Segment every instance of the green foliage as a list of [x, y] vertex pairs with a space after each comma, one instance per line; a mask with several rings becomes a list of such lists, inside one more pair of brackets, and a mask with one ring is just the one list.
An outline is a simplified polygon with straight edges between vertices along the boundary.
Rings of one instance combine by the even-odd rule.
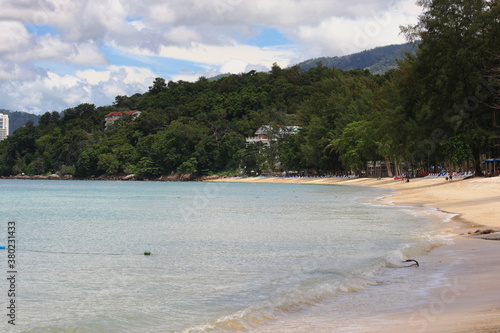
[[[417, 26], [404, 28], [404, 33], [422, 41], [415, 55], [409, 54], [397, 63], [397, 67], [382, 75], [374, 75], [365, 67], [344, 71], [316, 63], [306, 71], [300, 66], [281, 68], [275, 63], [269, 73], [251, 72], [239, 75], [225, 75], [217, 80], [202, 78], [195, 82], [174, 82], [156, 78], [146, 93], [129, 96], [117, 96], [112, 106], [96, 108], [93, 104], [81, 104], [60, 113], [48, 112], [41, 116], [38, 126], [29, 122], [0, 143], [0, 175], [58, 173], [86, 177], [110, 174], [135, 173], [142, 177], [150, 178], [173, 173], [201, 175], [239, 170], [260, 172], [309, 169], [326, 172], [364, 169], [368, 161], [384, 160], [387, 164], [423, 167], [447, 163], [458, 164], [471, 160], [478, 164], [482, 155], [495, 150], [492, 138], [499, 137], [498, 121], [491, 106], [495, 104], [494, 93], [498, 92], [489, 77], [499, 65], [499, 1], [463, 0], [420, 0], [425, 10]], [[245, 137], [252, 136], [261, 125], [271, 125], [270, 145], [246, 145]], [[125, 117], [106, 130], [103, 123], [106, 113], [124, 110], [141, 110], [139, 118]], [[342, 61], [369, 62], [382, 55], [378, 51], [358, 54]], [[301, 133], [285, 136], [279, 134], [280, 126], [301, 126]]]
[[375, 148], [374, 144], [369, 135], [369, 123], [363, 119], [362, 121], [352, 122], [345, 127], [340, 137], [333, 140], [330, 146], [331, 148], [336, 150], [340, 155], [340, 159], [347, 170], [357, 170], [364, 169]]
[[[153, 83], [153, 85], [149, 87], [149, 93], [154, 94], [152, 95], [157, 94], [163, 92], [165, 92], [167, 88], [167, 86], [165, 82], [165, 79], [157, 77]], [[116, 101], [117, 103], [121, 102], [122, 99]]]
[[[415, 96], [413, 111], [416, 119], [420, 120], [422, 127], [419, 137], [432, 141], [434, 149], [428, 149], [427, 153], [442, 156], [450, 152], [441, 152], [440, 148], [448, 147], [448, 144], [438, 145], [447, 138], [462, 135], [473, 154], [476, 171], [480, 172], [481, 155], [491, 149], [491, 142], [489, 138], [497, 136], [500, 131], [494, 126], [493, 97], [495, 89], [488, 81], [491, 70], [499, 64], [500, 40], [498, 18], [500, 14], [500, 5], [499, 1], [474, 0], [419, 0], [419, 4], [425, 9], [417, 25], [406, 27], [403, 31], [408, 37], [421, 39], [422, 43], [417, 53], [418, 59], [414, 62], [412, 82], [406, 81], [413, 86], [406, 91]], [[441, 133], [440, 138], [435, 139], [436, 130]]]
[[146, 176], [146, 177], [158, 175], [159, 173], [159, 168], [155, 166], [155, 165], [152, 159], [148, 157], [144, 157], [140, 159], [135, 168], [136, 169], [136, 173], [142, 176]]
[[76, 170], [75, 166], [71, 165], [62, 165], [60, 169], [60, 174], [63, 175], [70, 175], [72, 176], [76, 174]]
[[183, 162], [177, 169], [177, 172], [181, 175], [189, 174], [193, 174], [197, 172], [197, 162], [196, 158], [193, 157], [188, 160]]
[[472, 160], [473, 156], [472, 155], [472, 151], [468, 141], [463, 135], [460, 135], [447, 139], [440, 143], [443, 151], [444, 157], [448, 159], [452, 164], [456, 164], [462, 161], [467, 161]]
[[115, 155], [110, 153], [107, 153], [103, 154], [99, 154], [97, 157], [98, 160], [97, 165], [97, 170], [104, 174], [115, 174], [119, 172], [119, 162]]

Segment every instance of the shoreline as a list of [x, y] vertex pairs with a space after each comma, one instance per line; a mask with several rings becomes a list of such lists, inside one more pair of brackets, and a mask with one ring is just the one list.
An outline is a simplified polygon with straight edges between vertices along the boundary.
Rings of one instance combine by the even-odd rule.
[[[389, 309], [378, 309], [376, 314], [360, 320], [356, 327], [341, 327], [338, 331], [361, 332], [395, 332], [500, 332], [500, 285], [498, 277], [500, 239], [500, 207], [500, 177], [447, 181], [442, 178], [427, 179], [423, 178], [412, 179], [408, 183], [386, 178], [380, 180], [361, 178], [350, 179], [340, 178], [269, 178], [265, 177], [247, 178], [219, 178], [211, 181], [225, 182], [273, 183], [315, 185], [363, 186], [393, 189], [396, 193], [377, 200], [385, 203], [398, 205], [405, 204], [423, 207], [433, 207], [443, 212], [457, 215], [445, 227], [452, 240], [452, 244], [437, 247], [424, 256], [416, 258], [421, 264], [420, 269], [429, 269], [430, 273], [441, 275], [437, 285], [420, 287], [428, 293], [419, 299], [401, 301], [401, 306]], [[315, 324], [295, 330], [293, 329], [273, 330], [277, 332], [300, 332], [305, 329], [314, 332], [328, 332]], [[498, 232], [485, 235], [475, 232], [491, 229]], [[328, 313], [324, 313], [321, 321], [328, 322]]]
[[362, 186], [385, 188], [396, 190], [396, 193], [381, 200], [397, 203], [413, 204], [426, 207], [433, 207], [445, 213], [456, 214], [469, 223], [479, 227], [500, 228], [500, 207], [496, 207], [500, 200], [500, 177], [461, 179], [450, 181], [440, 178], [416, 178], [407, 183], [389, 178], [378, 179], [370, 178], [299, 178], [257, 177], [248, 178], [233, 177], [204, 180], [212, 182], [237, 182], [317, 185]]

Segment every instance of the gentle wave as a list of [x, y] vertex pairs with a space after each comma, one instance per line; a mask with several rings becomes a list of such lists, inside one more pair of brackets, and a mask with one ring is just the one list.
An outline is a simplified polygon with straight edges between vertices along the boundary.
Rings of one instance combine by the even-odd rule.
[[292, 313], [303, 311], [333, 298], [341, 293], [354, 293], [385, 283], [379, 276], [387, 269], [411, 268], [411, 264], [403, 262], [408, 259], [424, 255], [433, 249], [444, 244], [443, 240], [438, 237], [423, 237], [419, 243], [405, 244], [402, 248], [390, 252], [384, 257], [376, 258], [366, 265], [346, 274], [327, 270], [315, 270], [310, 272], [311, 275], [321, 275], [326, 282], [302, 290], [286, 293], [265, 301], [255, 306], [250, 307], [229, 315], [220, 317], [213, 321], [183, 330], [182, 333], [225, 332], [238, 332], [250, 330]]

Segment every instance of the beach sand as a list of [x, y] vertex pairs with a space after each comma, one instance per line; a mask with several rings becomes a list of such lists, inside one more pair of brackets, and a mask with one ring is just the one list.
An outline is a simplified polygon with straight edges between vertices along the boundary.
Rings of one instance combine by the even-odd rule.
[[[267, 177], [245, 178], [234, 177], [216, 180], [230, 182], [254, 182], [329, 185], [348, 185], [380, 187], [394, 189], [396, 194], [382, 199], [388, 202], [433, 207], [445, 212], [459, 214], [449, 226], [450, 237], [454, 240], [451, 245], [438, 247], [422, 258], [417, 258], [421, 264], [420, 269], [429, 269], [439, 275], [440, 269], [444, 272], [437, 284], [421, 287], [427, 289], [421, 299], [401, 300], [402, 307], [385, 309], [381, 304], [380, 310], [363, 318], [355, 325], [335, 328], [336, 332], [500, 332], [500, 234], [479, 235], [475, 234], [476, 230], [493, 229], [500, 232], [500, 177], [490, 178], [455, 179], [447, 182], [444, 178], [428, 178], [411, 179], [409, 183], [387, 178], [381, 180], [361, 178], [354, 179], [336, 178], [275, 178]], [[332, 332], [329, 313], [324, 313], [323, 318], [317, 318], [306, 327], [299, 325], [308, 321], [301, 317], [281, 329], [273, 325], [272, 332]], [[489, 237], [494, 239], [486, 240], [479, 237]]]

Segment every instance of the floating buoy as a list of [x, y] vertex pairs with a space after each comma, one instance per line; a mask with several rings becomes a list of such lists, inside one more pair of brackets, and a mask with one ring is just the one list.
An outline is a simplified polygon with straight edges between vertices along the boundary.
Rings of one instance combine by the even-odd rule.
[[6, 247], [4, 245], [0, 245], [0, 249], [5, 249]]
[[145, 250], [144, 255], [151, 255], [151, 252], [150, 251], [146, 251]]

